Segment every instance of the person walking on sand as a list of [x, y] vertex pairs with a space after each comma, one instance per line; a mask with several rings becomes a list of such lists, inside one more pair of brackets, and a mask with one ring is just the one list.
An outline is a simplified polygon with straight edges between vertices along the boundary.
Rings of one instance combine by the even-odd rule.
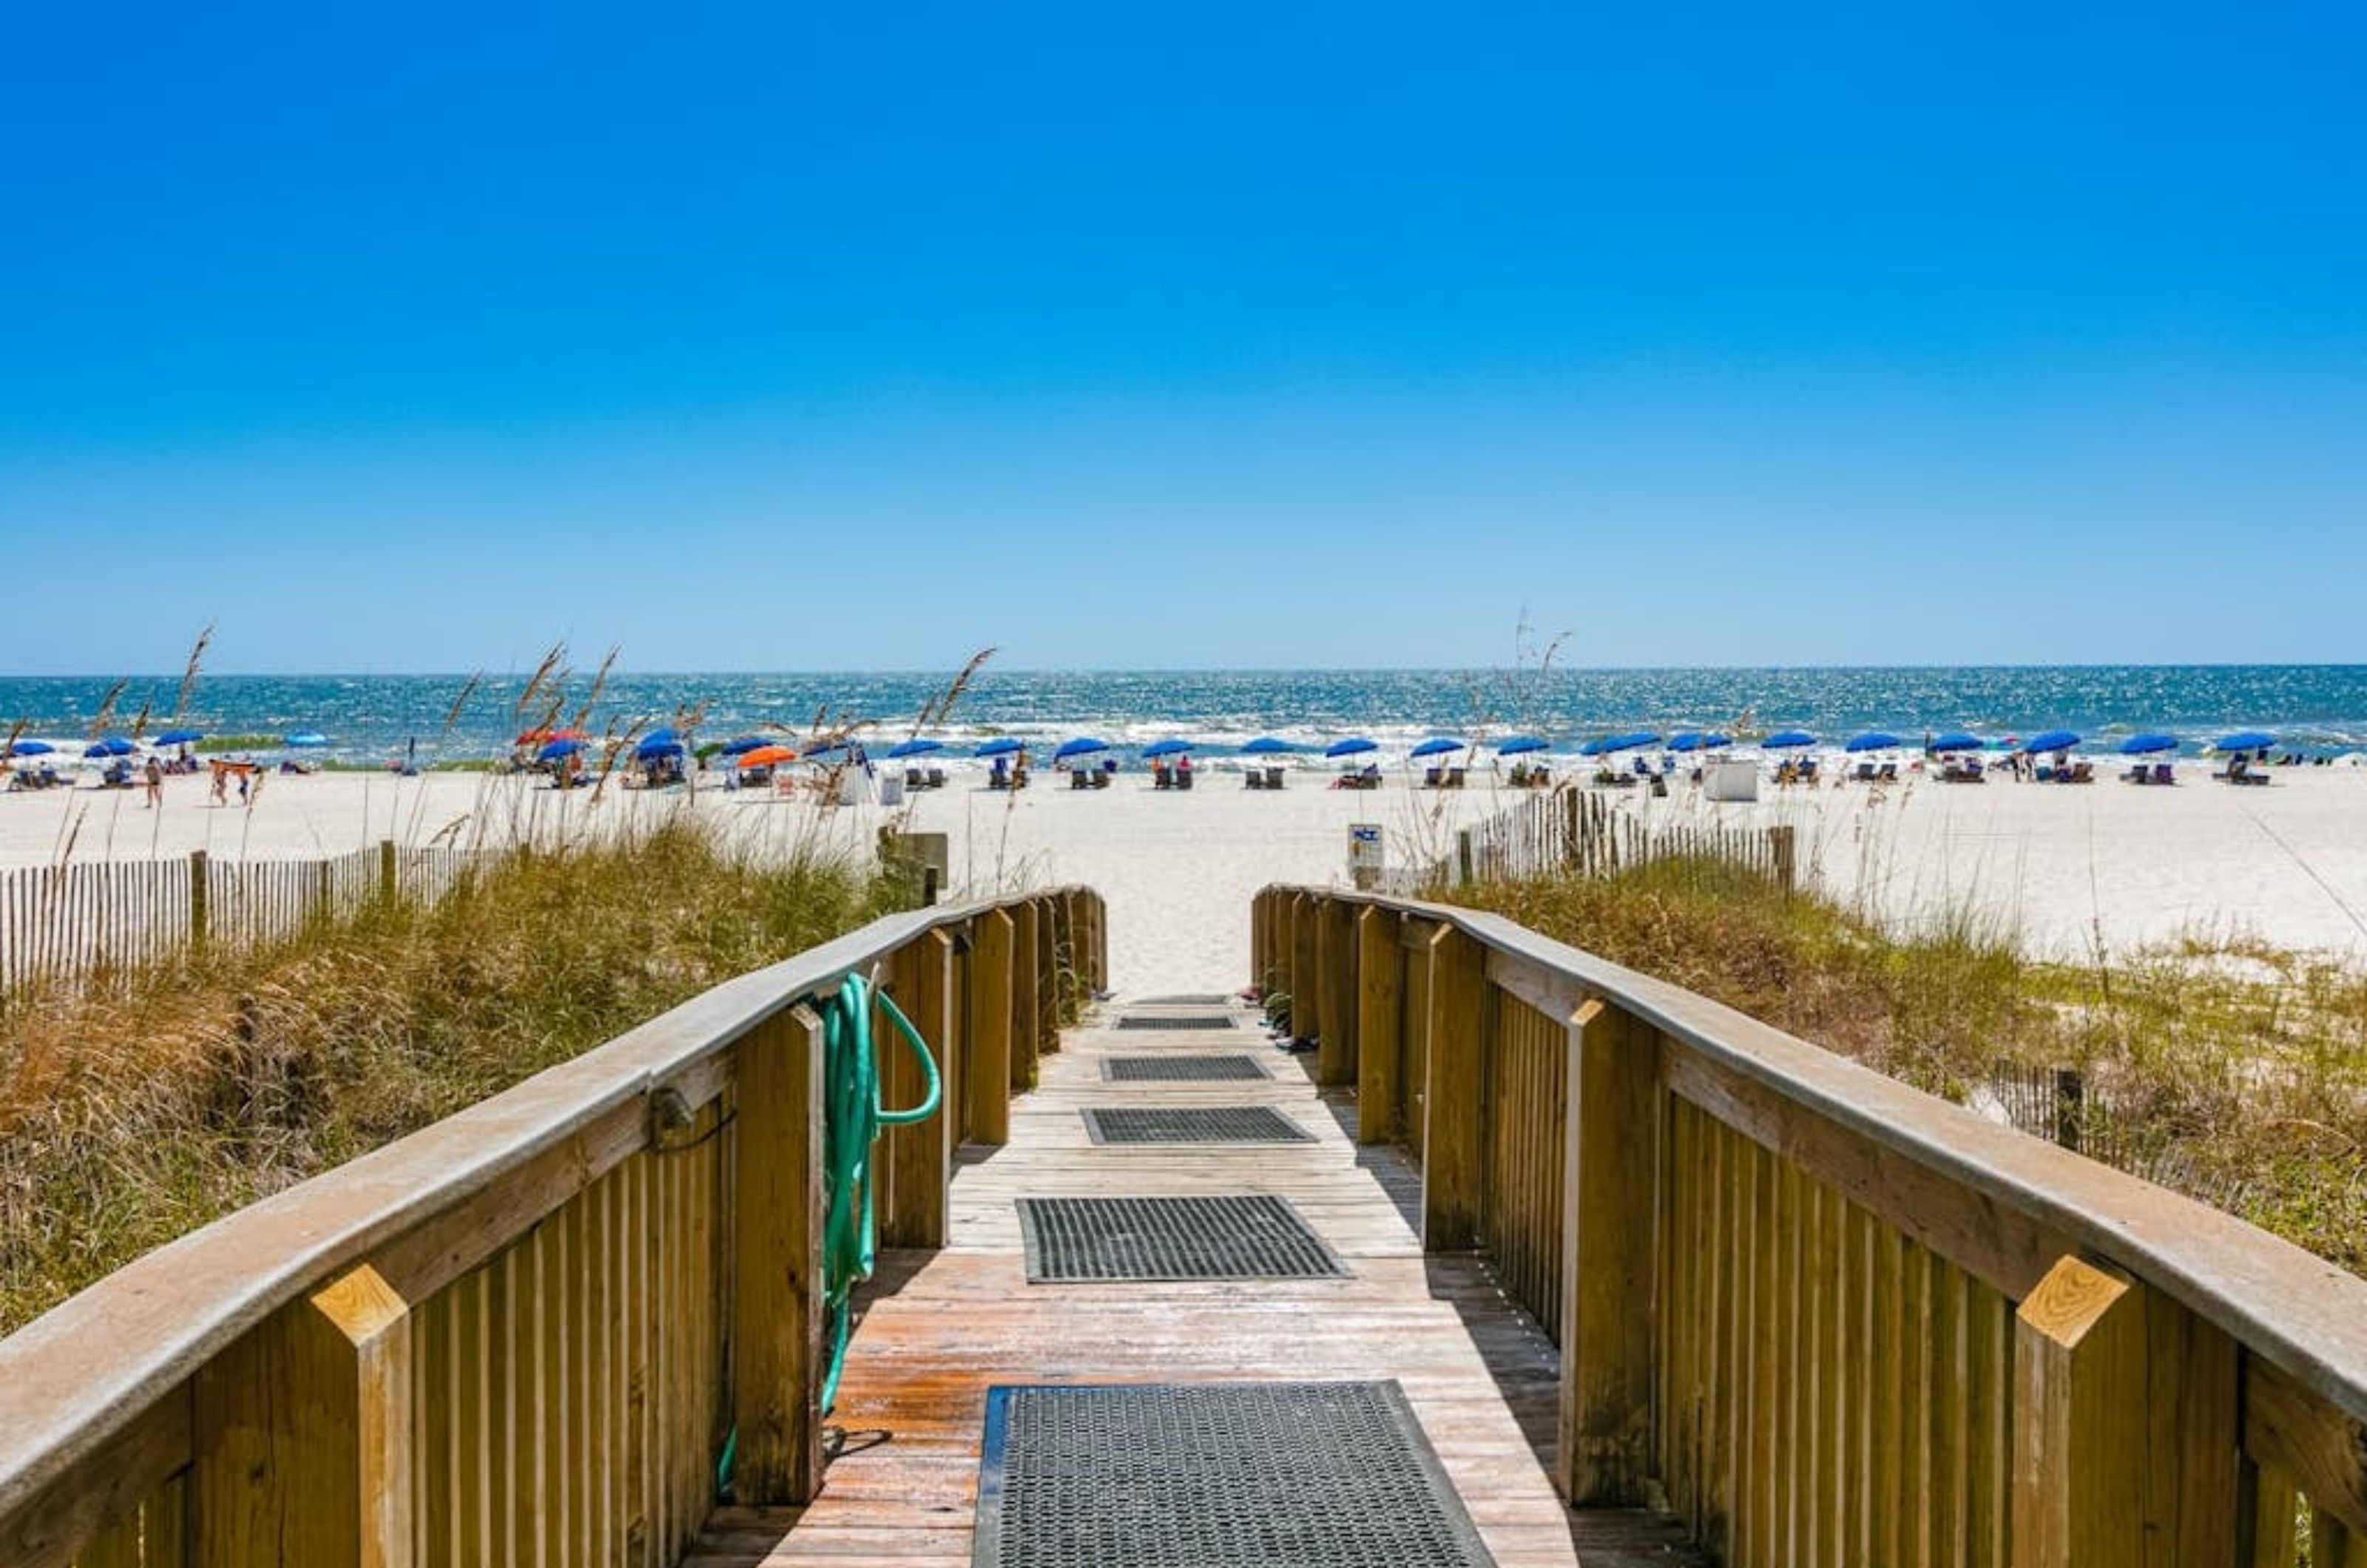
[[149, 808], [160, 808], [162, 802], [162, 786], [164, 772], [163, 761], [152, 753], [145, 761], [143, 772], [146, 799], [145, 806]]

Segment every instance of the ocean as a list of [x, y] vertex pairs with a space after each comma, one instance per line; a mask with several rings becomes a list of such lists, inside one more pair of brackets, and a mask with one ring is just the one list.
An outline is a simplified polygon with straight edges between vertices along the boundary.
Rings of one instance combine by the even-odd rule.
[[[1995, 738], [2067, 728], [2101, 750], [2140, 730], [2166, 730], [2198, 745], [2234, 728], [2271, 729], [2290, 748], [2322, 755], [2367, 748], [2367, 665], [1433, 671], [1042, 671], [985, 670], [934, 733], [953, 744], [1011, 732], [1044, 749], [1070, 736], [1092, 735], [1123, 750], [1177, 735], [1215, 754], [1263, 733], [1317, 746], [1353, 734], [1375, 739], [1385, 757], [1433, 734], [1478, 739], [1535, 732], [1563, 750], [1607, 731], [1804, 728], [1836, 745], [1860, 730], [1882, 728], [1910, 739], [1955, 728]], [[203, 675], [177, 714], [178, 676], [135, 677], [117, 694], [108, 730], [129, 734], [144, 709], [148, 737], [178, 723], [219, 735], [326, 734], [325, 758], [353, 763], [385, 763], [415, 741], [420, 762], [503, 755], [518, 730], [542, 719], [548, 702], [521, 706], [524, 678], [487, 679], [454, 711], [468, 678], [455, 675]], [[614, 673], [595, 696], [586, 672], [561, 686], [559, 715], [599, 736], [676, 724], [695, 713], [697, 741], [869, 719], [885, 738], [900, 739], [952, 677], [946, 673]], [[0, 724], [65, 747], [88, 737], [115, 681], [96, 678], [0, 677]]]

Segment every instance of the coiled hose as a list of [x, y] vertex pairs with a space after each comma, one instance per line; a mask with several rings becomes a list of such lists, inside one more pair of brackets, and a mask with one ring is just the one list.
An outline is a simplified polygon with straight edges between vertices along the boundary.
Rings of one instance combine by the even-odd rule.
[[[853, 1292], [875, 1270], [877, 1247], [871, 1155], [882, 1127], [919, 1123], [935, 1113], [942, 1103], [942, 1081], [926, 1043], [892, 998], [851, 972], [821, 1007], [824, 1050], [824, 1229], [822, 1242], [824, 1303], [830, 1343], [820, 1405], [826, 1414], [835, 1404], [850, 1333]], [[925, 1086], [920, 1105], [894, 1111], [882, 1106], [872, 1021], [875, 1002], [893, 1024], [920, 1064]], [[717, 1467], [718, 1494], [729, 1496], [737, 1439], [736, 1426], [728, 1436]]]

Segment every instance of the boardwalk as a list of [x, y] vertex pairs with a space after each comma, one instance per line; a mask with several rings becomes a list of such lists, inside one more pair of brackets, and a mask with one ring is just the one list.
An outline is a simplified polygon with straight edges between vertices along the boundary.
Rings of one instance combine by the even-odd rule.
[[[1502, 1568], [1577, 1563], [1572, 1527], [1538, 1456], [1551, 1450], [1557, 1394], [1557, 1358], [1534, 1324], [1505, 1303], [1478, 1259], [1423, 1258], [1416, 1228], [1420, 1179], [1396, 1150], [1356, 1147], [1352, 1099], [1318, 1093], [1299, 1060], [1273, 1048], [1246, 1012], [1231, 1031], [1120, 1031], [1108, 1026], [1121, 1014], [1213, 1010], [1127, 1005], [1121, 998], [1043, 1060], [1040, 1088], [1014, 1104], [1008, 1146], [969, 1152], [954, 1182], [952, 1244], [941, 1254], [889, 1254], [855, 1339], [837, 1415], [855, 1446], [830, 1466], [823, 1495], [807, 1511], [723, 1511], [691, 1562], [706, 1568], [784, 1563], [969, 1563], [985, 1390], [996, 1383], [1396, 1378], [1489, 1549]], [[1352, 1270], [1344, 1280], [1029, 1286], [1014, 1200], [1022, 1196], [1250, 1193], [1287, 1197]], [[1096, 1146], [1078, 1112], [1085, 1106], [1212, 1106], [1272, 1105], [1316, 1137], [1307, 1145]], [[1274, 1075], [1254, 1083], [1104, 1082], [1104, 1055], [1255, 1051]], [[1586, 1521], [1607, 1546], [1588, 1563], [1638, 1561], [1608, 1543], [1654, 1534], [1639, 1521], [1614, 1516]]]

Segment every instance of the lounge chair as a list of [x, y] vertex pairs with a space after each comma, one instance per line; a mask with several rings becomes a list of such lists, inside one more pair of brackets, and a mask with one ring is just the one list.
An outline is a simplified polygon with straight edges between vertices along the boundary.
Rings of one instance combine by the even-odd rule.
[[1190, 790], [1194, 784], [1195, 774], [1192, 771], [1179, 769], [1174, 775], [1174, 787], [1180, 790]]
[[1264, 777], [1260, 769], [1253, 766], [1245, 769], [1243, 776], [1245, 788], [1260, 791], [1265, 787]]
[[1271, 790], [1280, 790], [1285, 787], [1283, 768], [1279, 765], [1270, 765], [1264, 769], [1264, 788]]
[[1174, 787], [1174, 779], [1172, 770], [1164, 762], [1154, 762], [1152, 768], [1154, 788], [1163, 790]]
[[1444, 770], [1438, 766], [1430, 766], [1425, 769], [1423, 779], [1423, 787], [1434, 789], [1444, 787]]
[[1898, 781], [1897, 764], [1894, 761], [1886, 761], [1881, 764], [1875, 775], [1875, 782], [1886, 783], [1895, 783]]
[[2154, 764], [2152, 784], [2163, 785], [2174, 784], [2175, 781], [2173, 764], [2165, 761]]
[[2094, 771], [2092, 761], [2079, 761], [2073, 763], [2067, 773], [2058, 770], [2058, 782], [2067, 782], [2074, 784], [2089, 784], [2094, 782]]
[[1082, 769], [1072, 769], [1070, 773], [1072, 790], [1085, 790], [1092, 787], [1091, 781], [1088, 772]]
[[1451, 789], [1464, 789], [1467, 785], [1467, 768], [1459, 766], [1446, 769], [1444, 787]]
[[1870, 761], [1863, 761], [1856, 765], [1854, 776], [1858, 782], [1871, 783], [1876, 780], [1876, 764]]

